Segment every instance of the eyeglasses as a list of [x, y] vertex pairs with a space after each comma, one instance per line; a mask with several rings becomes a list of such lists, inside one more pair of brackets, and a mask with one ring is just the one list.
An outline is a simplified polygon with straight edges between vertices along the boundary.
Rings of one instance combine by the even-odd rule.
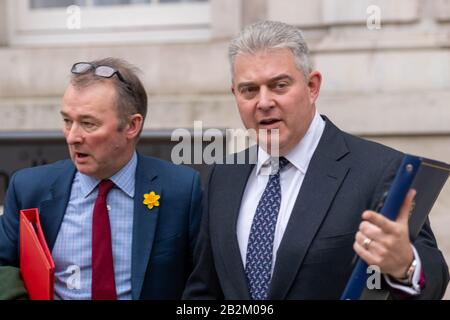
[[116, 74], [120, 81], [121, 81], [129, 87], [128, 83], [125, 80], [119, 71], [109, 66], [99, 65], [95, 65], [91, 63], [83, 62], [78, 62], [73, 65], [71, 71], [74, 74], [83, 74], [89, 72], [93, 70], [95, 75], [106, 78], [110, 78], [114, 76]]

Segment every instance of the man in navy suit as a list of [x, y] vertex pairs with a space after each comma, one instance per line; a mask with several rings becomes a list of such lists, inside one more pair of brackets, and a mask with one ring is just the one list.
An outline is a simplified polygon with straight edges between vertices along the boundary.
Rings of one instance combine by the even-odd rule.
[[[258, 133], [258, 147], [254, 150], [257, 155], [256, 164], [219, 164], [213, 167], [205, 194], [205, 204], [202, 224], [195, 256], [196, 264], [183, 295], [186, 299], [339, 299], [352, 272], [352, 262], [355, 252], [370, 265], [378, 265], [389, 288], [399, 296], [429, 299], [443, 297], [449, 278], [447, 266], [439, 250], [428, 221], [423, 227], [416, 241], [410, 243], [408, 232], [408, 215], [414, 192], [410, 191], [396, 221], [388, 220], [376, 212], [370, 211], [388, 188], [402, 159], [402, 153], [389, 148], [342, 132], [327, 118], [319, 114], [316, 108], [321, 82], [321, 73], [312, 70], [308, 60], [308, 49], [300, 31], [293, 26], [278, 22], [262, 21], [246, 27], [230, 44], [229, 52], [232, 74], [232, 90], [244, 125]], [[278, 139], [273, 141], [270, 133], [278, 131]]]
[[55, 299], [179, 299], [192, 268], [193, 249], [198, 231], [201, 209], [201, 191], [199, 174], [190, 168], [178, 166], [158, 159], [139, 155], [135, 148], [142, 130], [147, 110], [147, 95], [132, 66], [120, 59], [108, 58], [98, 61], [75, 63], [72, 68], [72, 78], [64, 95], [61, 114], [64, 125], [64, 134], [69, 148], [71, 160], [60, 161], [53, 164], [18, 171], [12, 178], [7, 193], [3, 215], [0, 219], [0, 265], [19, 266], [19, 209], [38, 208], [44, 233], [55, 263]]

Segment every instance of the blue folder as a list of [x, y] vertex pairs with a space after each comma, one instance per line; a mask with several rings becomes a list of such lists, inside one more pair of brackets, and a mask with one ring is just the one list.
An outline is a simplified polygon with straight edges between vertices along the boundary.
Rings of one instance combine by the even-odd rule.
[[[397, 216], [408, 191], [412, 188], [416, 189], [417, 193], [414, 200], [415, 205], [410, 217], [409, 226], [410, 238], [412, 242], [418, 235], [432, 207], [447, 179], [450, 172], [450, 165], [433, 160], [411, 155], [405, 155], [393, 181], [389, 189], [381, 203], [379, 208], [379, 212], [390, 219], [395, 220]], [[369, 275], [367, 271], [369, 266], [362, 259], [358, 258], [350, 278], [342, 295], [340, 300], [357, 300], [363, 297], [371, 299], [384, 299], [388, 298], [389, 292], [383, 289], [379, 290], [375, 289], [369, 290], [366, 284]]]

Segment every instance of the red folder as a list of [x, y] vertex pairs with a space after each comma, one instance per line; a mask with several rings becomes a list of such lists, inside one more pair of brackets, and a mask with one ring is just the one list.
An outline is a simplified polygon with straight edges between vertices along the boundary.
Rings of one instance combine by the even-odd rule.
[[30, 299], [33, 300], [53, 300], [54, 292], [54, 274], [55, 266], [46, 242], [44, 236], [40, 223], [39, 216], [37, 208], [20, 210], [20, 272]]

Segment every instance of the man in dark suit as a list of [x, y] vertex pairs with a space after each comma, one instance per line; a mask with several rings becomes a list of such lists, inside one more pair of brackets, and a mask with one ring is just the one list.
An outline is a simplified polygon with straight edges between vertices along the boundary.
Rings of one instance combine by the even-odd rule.
[[315, 103], [320, 91], [321, 73], [311, 70], [308, 59], [308, 49], [300, 31], [295, 27], [282, 23], [266, 21], [247, 26], [230, 44], [229, 55], [232, 72], [232, 88], [242, 120], [247, 129], [255, 129], [258, 135], [258, 145], [255, 150], [257, 161], [253, 164], [219, 164], [214, 166], [209, 177], [201, 229], [195, 255], [196, 261], [194, 271], [190, 277], [183, 297], [187, 299], [339, 299], [352, 270], [352, 262], [355, 252], [370, 265], [379, 267], [388, 286], [397, 296], [431, 299], [443, 297], [449, 278], [447, 267], [427, 221], [417, 240], [410, 244], [408, 232], [408, 213], [415, 192], [410, 190], [396, 221], [391, 221], [367, 208], [373, 208], [387, 189], [394, 176], [402, 158], [401, 153], [387, 147], [355, 137], [341, 131], [327, 118], [318, 114]]
[[138, 155], [135, 149], [147, 112], [147, 98], [145, 90], [131, 65], [120, 59], [108, 58], [87, 63], [76, 63], [72, 68], [72, 79], [65, 93], [61, 113], [64, 124], [64, 134], [69, 148], [71, 159], [44, 166], [20, 170], [12, 177], [7, 193], [3, 214], [0, 218], [0, 265], [19, 266], [19, 209], [38, 207], [44, 233], [55, 263], [55, 299], [179, 299], [192, 268], [193, 249], [200, 221], [201, 207], [201, 187], [198, 173], [186, 167], [177, 166], [159, 159]]

